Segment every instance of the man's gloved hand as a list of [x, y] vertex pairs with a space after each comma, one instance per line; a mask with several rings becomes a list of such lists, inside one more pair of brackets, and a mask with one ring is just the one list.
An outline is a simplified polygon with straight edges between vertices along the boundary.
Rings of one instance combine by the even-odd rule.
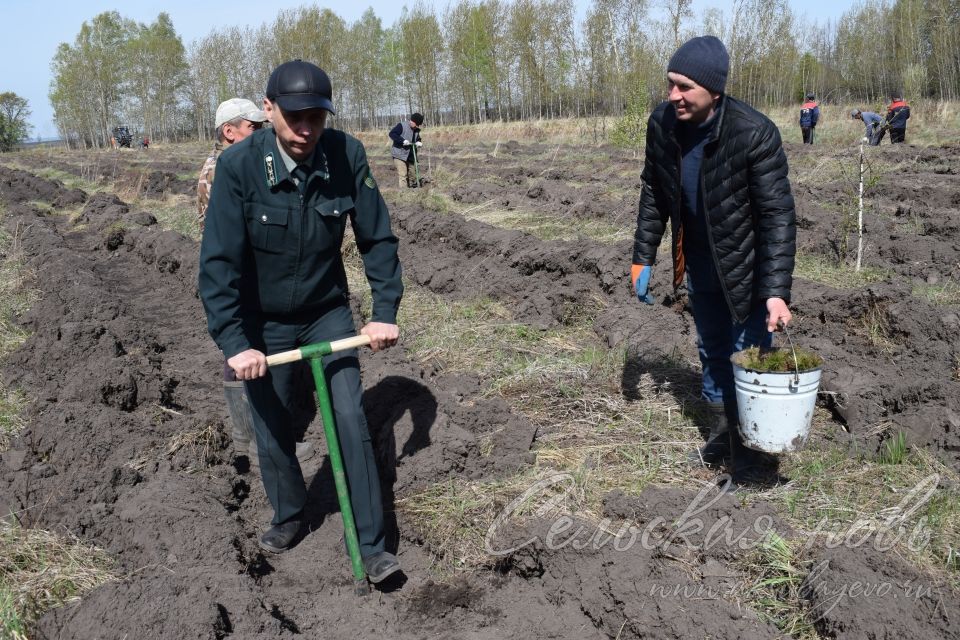
[[408, 140], [404, 139], [402, 144], [403, 144], [404, 147], [407, 147], [411, 145], [411, 142]]
[[422, 147], [422, 143], [421, 141], [417, 141], [415, 144], [416, 147]]
[[865, 143], [869, 143], [869, 138], [867, 137], [863, 137], [862, 139], [862, 143], [867, 144]]
[[648, 291], [650, 276], [652, 267], [648, 265], [641, 265], [633, 264], [631, 270], [631, 278], [636, 295], [639, 300], [649, 305], [654, 304], [654, 297]]

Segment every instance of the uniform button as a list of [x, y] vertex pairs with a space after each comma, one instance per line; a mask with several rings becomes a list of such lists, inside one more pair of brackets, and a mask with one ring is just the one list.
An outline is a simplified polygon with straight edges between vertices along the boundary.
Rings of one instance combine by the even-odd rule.
[[262, 222], [266, 222], [268, 221], [268, 217], [265, 215], [264, 214], [261, 218]]

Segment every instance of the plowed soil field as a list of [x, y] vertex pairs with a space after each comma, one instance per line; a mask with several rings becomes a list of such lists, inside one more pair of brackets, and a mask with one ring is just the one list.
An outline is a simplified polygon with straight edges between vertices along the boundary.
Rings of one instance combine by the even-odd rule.
[[[722, 493], [715, 488], [717, 471], [687, 466], [684, 455], [701, 443], [695, 333], [684, 293], [671, 291], [667, 266], [655, 266], [652, 307], [636, 303], [628, 278], [640, 177], [639, 160], [618, 149], [529, 142], [438, 142], [421, 157], [425, 188], [400, 190], [380, 138], [367, 142], [375, 174], [391, 209], [407, 286], [398, 348], [362, 357], [366, 410], [380, 465], [391, 539], [405, 573], [362, 599], [354, 595], [330, 467], [311, 399], [304, 401], [301, 430], [322, 452], [304, 465], [310, 494], [309, 533], [282, 556], [263, 553], [256, 542], [272, 515], [256, 471], [232, 451], [220, 375], [222, 358], [208, 334], [196, 290], [198, 237], [189, 227], [196, 174], [205, 153], [198, 147], [114, 153], [47, 152], [0, 157], [0, 200], [6, 257], [17, 255], [39, 295], [16, 321], [30, 336], [0, 364], [3, 386], [26, 393], [25, 425], [1, 455], [0, 508], [24, 526], [69, 533], [111, 556], [115, 579], [42, 616], [30, 629], [32, 638], [660, 638], [960, 638], [960, 315], [960, 147], [886, 146], [869, 150], [866, 178], [863, 268], [856, 272], [857, 150], [788, 146], [799, 223], [792, 340], [823, 355], [825, 366], [812, 439], [804, 451], [784, 456], [777, 485]], [[358, 324], [370, 305], [355, 254], [348, 251]], [[167, 223], [178, 207], [181, 224]]]

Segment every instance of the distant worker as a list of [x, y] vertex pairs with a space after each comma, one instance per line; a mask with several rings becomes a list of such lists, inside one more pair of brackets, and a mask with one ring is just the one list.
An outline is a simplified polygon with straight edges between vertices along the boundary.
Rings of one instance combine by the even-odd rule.
[[417, 183], [416, 168], [414, 164], [416, 160], [416, 154], [422, 146], [422, 142], [420, 138], [420, 129], [424, 121], [423, 115], [419, 113], [413, 113], [408, 121], [401, 120], [389, 133], [392, 143], [391, 153], [398, 174], [399, 188], [410, 187], [420, 187]]
[[881, 126], [883, 119], [876, 113], [868, 111], [862, 111], [859, 109], [852, 109], [850, 118], [862, 120], [865, 126], [865, 130], [863, 142], [873, 146], [879, 146], [882, 135]]
[[667, 66], [668, 96], [649, 116], [631, 274], [634, 294], [647, 305], [655, 302], [648, 291], [651, 269], [669, 224], [672, 252], [669, 269], [674, 290], [686, 280], [703, 372], [701, 395], [709, 421], [710, 434], [707, 443], [690, 457], [692, 462], [719, 465], [727, 460], [735, 483], [768, 482], [776, 478], [776, 459], [746, 447], [741, 440], [731, 354], [751, 346], [770, 347], [773, 331], [791, 321], [790, 302], [796, 247], [795, 207], [788, 178], [788, 164], [778, 129], [765, 115], [725, 93], [730, 58], [722, 42], [714, 36], [702, 36], [687, 41], [672, 56]]
[[261, 127], [266, 120], [266, 114], [251, 101], [243, 98], [232, 98], [223, 102], [218, 106], [215, 117], [216, 141], [214, 149], [204, 163], [200, 173], [197, 190], [198, 215], [202, 231], [215, 171], [216, 163], [222, 150], [242, 140]]
[[[224, 149], [246, 138], [255, 131], [261, 128], [268, 117], [252, 101], [240, 98], [233, 98], [221, 103], [216, 111], [215, 122], [217, 142], [211, 155], [206, 159], [200, 172], [197, 190], [198, 212], [201, 232], [203, 228], [218, 157]], [[231, 434], [236, 454], [247, 456], [252, 466], [259, 466], [258, 452], [254, 436], [253, 420], [243, 382], [237, 379], [233, 370], [224, 363], [223, 371], [224, 393], [232, 425]], [[304, 461], [313, 456], [313, 446], [306, 442], [298, 442], [296, 446], [298, 459]]]
[[806, 93], [806, 101], [801, 107], [799, 123], [801, 128], [803, 140], [803, 144], [813, 144], [815, 129], [819, 119], [820, 111], [813, 92]]
[[890, 139], [892, 144], [901, 143], [905, 143], [905, 137], [907, 121], [910, 117], [910, 107], [903, 99], [902, 95], [898, 91], [890, 94], [891, 103], [888, 107], [888, 111], [880, 135], [881, 139], [884, 130], [889, 129], [890, 133]]
[[140, 145], [141, 149], [145, 149], [149, 148], [149, 138], [147, 137], [143, 137]]

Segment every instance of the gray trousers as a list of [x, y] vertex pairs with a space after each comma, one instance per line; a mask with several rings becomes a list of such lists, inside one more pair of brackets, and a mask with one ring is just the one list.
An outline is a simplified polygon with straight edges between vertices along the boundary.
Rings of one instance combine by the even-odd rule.
[[[362, 555], [366, 556], [384, 549], [384, 522], [379, 479], [371, 440], [362, 404], [362, 386], [356, 349], [333, 354], [323, 358], [326, 380], [330, 394]], [[288, 364], [269, 368], [265, 377], [245, 382], [253, 416], [263, 485], [274, 511], [273, 524], [280, 524], [299, 516], [306, 505], [307, 496], [303, 475], [295, 453], [296, 439], [291, 427], [295, 404], [294, 391], [294, 368]], [[335, 340], [356, 334], [349, 307], [338, 306], [309, 321], [265, 321], [261, 323], [263, 344], [257, 346], [270, 355], [308, 344]]]

